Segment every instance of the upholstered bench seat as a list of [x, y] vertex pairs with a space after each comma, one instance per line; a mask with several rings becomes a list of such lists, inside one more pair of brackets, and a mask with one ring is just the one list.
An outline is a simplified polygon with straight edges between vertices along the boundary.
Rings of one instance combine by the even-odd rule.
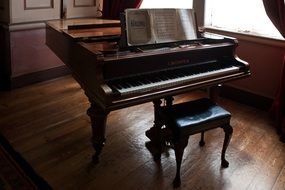
[[178, 134], [187, 135], [191, 135], [201, 131], [202, 130], [208, 130], [213, 128], [217, 128], [218, 123], [222, 123], [229, 122], [231, 115], [228, 111], [219, 106], [209, 99], [205, 98], [197, 100], [178, 104], [167, 107], [165, 106], [160, 108], [160, 113], [164, 120], [164, 124], [166, 121], [170, 127], [174, 127], [173, 129], [180, 133]]
[[165, 125], [166, 129], [170, 130], [170, 137], [166, 138], [170, 140], [173, 145], [175, 153], [176, 159], [176, 163], [177, 167], [176, 176], [173, 182], [173, 186], [176, 187], [180, 186], [180, 170], [184, 149], [187, 145], [189, 136], [197, 133], [201, 133], [201, 138], [200, 145], [203, 146], [204, 144], [204, 133], [205, 131], [220, 127], [224, 129], [225, 135], [221, 158], [221, 163], [222, 167], [228, 167], [229, 163], [225, 158], [225, 153], [228, 145], [233, 131], [230, 125], [231, 114], [227, 111], [209, 99], [205, 98], [200, 99], [188, 102], [177, 104], [172, 105], [172, 102], [165, 106], [160, 107], [158, 111], [159, 115], [159, 119], [162, 125]]

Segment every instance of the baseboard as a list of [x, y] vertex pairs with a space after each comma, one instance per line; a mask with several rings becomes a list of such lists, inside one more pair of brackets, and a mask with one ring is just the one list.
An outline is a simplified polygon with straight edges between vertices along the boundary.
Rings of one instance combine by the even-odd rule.
[[64, 65], [54, 68], [53, 68], [46, 70], [28, 74], [12, 78], [11, 81], [10, 89], [13, 89], [23, 87], [27, 85], [33, 84], [38, 82], [42, 82], [48, 80], [66, 75], [71, 73], [71, 71]]
[[262, 96], [249, 92], [236, 88], [229, 86], [225, 85], [221, 87], [220, 95], [223, 97], [225, 97], [244, 104], [255, 107], [262, 110], [269, 110], [272, 104], [273, 100], [273, 99], [266, 97]]

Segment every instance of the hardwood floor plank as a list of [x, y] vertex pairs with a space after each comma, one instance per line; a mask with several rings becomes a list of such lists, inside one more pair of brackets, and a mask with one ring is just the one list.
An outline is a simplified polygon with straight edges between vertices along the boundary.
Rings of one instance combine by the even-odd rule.
[[[172, 189], [172, 182], [174, 178], [176, 169], [174, 152], [171, 148], [163, 153], [160, 162], [155, 162], [151, 154], [144, 144], [149, 140], [144, 134], [153, 124], [153, 103], [148, 103], [114, 111], [109, 114], [106, 133], [107, 140], [100, 158], [100, 163], [95, 165], [91, 162], [91, 158], [94, 153], [91, 142], [91, 133], [90, 120], [86, 113], [89, 103], [82, 90], [72, 78], [68, 76], [59, 79], [37, 84], [7, 92], [0, 92], [0, 131], [33, 167], [37, 173], [43, 177], [54, 189], [67, 190], [89, 189], [102, 190], [116, 189], [121, 190], [136, 189], [141, 190]], [[182, 184], [180, 189], [238, 190], [248, 189], [269, 190], [284, 190], [285, 184], [285, 145], [280, 142], [271, 121], [268, 117], [268, 113], [221, 97], [217, 103], [232, 113], [231, 125], [235, 128], [226, 156], [231, 165], [225, 169], [220, 167], [220, 158], [224, 134], [221, 128], [205, 132], [206, 146], [199, 147], [200, 134], [192, 135], [185, 150], [181, 171]], [[206, 96], [205, 92], [197, 91], [192, 93], [175, 96], [175, 103], [186, 101]]]
[[[259, 163], [260, 168], [258, 169], [265, 172], [260, 173], [257, 172], [256, 177], [255, 175], [254, 179], [248, 188], [248, 189], [252, 190], [257, 189], [263, 190], [272, 189], [280, 172], [280, 168], [281, 168], [285, 165], [285, 161], [283, 159], [285, 156], [285, 147], [281, 147], [277, 145], [276, 146], [272, 145], [271, 150], [273, 146], [273, 151], [269, 154], [263, 155], [263, 159], [261, 163]], [[284, 190], [285, 186], [283, 186]], [[271, 175], [270, 176], [270, 177], [267, 176]]]
[[285, 167], [284, 165], [280, 173], [279, 174], [279, 175], [272, 189], [273, 190], [283, 190], [285, 186]]

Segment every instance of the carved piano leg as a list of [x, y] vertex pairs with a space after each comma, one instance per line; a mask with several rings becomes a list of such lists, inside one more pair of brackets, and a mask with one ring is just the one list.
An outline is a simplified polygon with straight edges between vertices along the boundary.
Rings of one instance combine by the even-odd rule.
[[[167, 141], [169, 135], [168, 134], [169, 130], [165, 129], [167, 128], [162, 129], [163, 125], [163, 123], [161, 123], [161, 120], [159, 114], [159, 110], [161, 106], [162, 101], [158, 99], [153, 101], [154, 107], [154, 126], [148, 130], [146, 131], [146, 135], [151, 141], [146, 145], [147, 147], [152, 153], [155, 161], [160, 160], [161, 154], [164, 147], [168, 145], [168, 146], [172, 146], [170, 141]], [[166, 106], [171, 106], [173, 102], [173, 97], [168, 97], [164, 99], [166, 100]]]
[[215, 102], [217, 102], [220, 95], [220, 93], [222, 86], [223, 85], [219, 84], [216, 86], [207, 87], [209, 88], [207, 89], [209, 98], [213, 100]]
[[[166, 133], [163, 133], [163, 140], [165, 144], [167, 147], [171, 147], [174, 148], [173, 142], [171, 136], [172, 138], [172, 131], [167, 128], [165, 128], [164, 131]], [[165, 98], [166, 103], [166, 107], [171, 108], [171, 107], [173, 104], [174, 98], [171, 96]]]
[[151, 152], [152, 152], [153, 156], [155, 161], [160, 160], [161, 155], [162, 151], [161, 136], [161, 129], [162, 125], [159, 118], [159, 114], [158, 109], [160, 109], [160, 106], [162, 102], [160, 99], [158, 99], [153, 101], [154, 107], [154, 125], [150, 129], [146, 131], [146, 136], [152, 141], [146, 146], [150, 146], [147, 148], [151, 149], [150, 145], [151, 146], [154, 146]]
[[98, 163], [99, 161], [99, 156], [105, 143], [105, 133], [107, 116], [109, 112], [104, 111], [104, 110], [95, 103], [91, 103], [91, 107], [87, 110], [87, 114], [88, 114], [91, 120], [92, 134], [92, 143], [95, 150], [96, 151], [92, 158], [94, 163]]
[[173, 104], [174, 99], [171, 95], [170, 97], [166, 97], [165, 99], [166, 101], [166, 105], [167, 107], [171, 107]]

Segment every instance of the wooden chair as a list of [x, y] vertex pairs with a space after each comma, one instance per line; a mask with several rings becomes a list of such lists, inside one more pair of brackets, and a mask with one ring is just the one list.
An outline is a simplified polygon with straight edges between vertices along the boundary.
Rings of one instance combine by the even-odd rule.
[[220, 127], [224, 129], [225, 135], [222, 151], [221, 158], [221, 166], [225, 168], [229, 166], [228, 162], [225, 158], [225, 153], [231, 138], [233, 130], [230, 123], [231, 114], [207, 98], [203, 98], [193, 101], [172, 105], [172, 99], [168, 99], [167, 105], [163, 106], [158, 109], [158, 116], [161, 124], [165, 126], [168, 131], [168, 136], [166, 139], [171, 143], [173, 148], [174, 148], [176, 160], [176, 175], [172, 185], [175, 187], [179, 187], [181, 183], [180, 176], [180, 171], [183, 154], [184, 150], [188, 143], [189, 136], [197, 133], [201, 133], [200, 146], [204, 146], [204, 132], [208, 130], [214, 129]]

